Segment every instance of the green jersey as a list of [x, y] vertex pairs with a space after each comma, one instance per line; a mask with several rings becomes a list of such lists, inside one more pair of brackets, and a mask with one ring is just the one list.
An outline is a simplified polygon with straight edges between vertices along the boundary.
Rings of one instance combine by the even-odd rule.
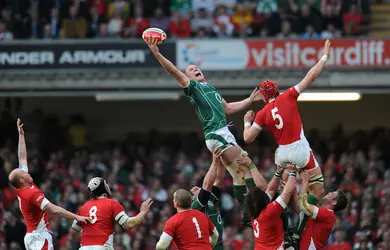
[[191, 80], [188, 86], [184, 88], [184, 93], [189, 99], [194, 108], [197, 115], [203, 126], [205, 136], [206, 135], [219, 129], [223, 127], [227, 126], [227, 123], [224, 105], [223, 105], [221, 96], [215, 88], [207, 83], [202, 83]]
[[211, 196], [208, 201], [206, 206], [202, 205], [198, 198], [194, 200], [191, 207], [202, 212], [207, 215], [215, 226], [219, 234], [218, 240], [216, 245], [213, 248], [213, 250], [223, 250], [223, 244], [222, 240], [223, 232], [223, 223], [221, 215], [217, 206], [218, 201], [212, 196]]

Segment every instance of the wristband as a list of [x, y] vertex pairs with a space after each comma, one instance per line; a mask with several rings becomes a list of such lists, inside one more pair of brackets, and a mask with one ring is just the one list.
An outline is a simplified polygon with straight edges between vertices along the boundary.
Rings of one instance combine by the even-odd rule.
[[276, 171], [274, 175], [274, 177], [280, 179], [282, 175], [282, 172], [278, 172]]
[[290, 171], [289, 173], [289, 177], [290, 176], [296, 177], [297, 175], [296, 171]]
[[249, 122], [244, 122], [244, 127], [250, 127], [252, 124]]
[[252, 169], [256, 167], [255, 164], [252, 163], [248, 168], [251, 170]]
[[323, 55], [321, 59], [322, 60], [326, 62], [328, 59], [328, 55]]

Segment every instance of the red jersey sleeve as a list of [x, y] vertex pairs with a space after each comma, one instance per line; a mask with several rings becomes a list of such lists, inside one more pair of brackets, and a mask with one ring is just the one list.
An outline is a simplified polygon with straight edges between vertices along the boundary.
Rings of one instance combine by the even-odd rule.
[[326, 208], [320, 208], [316, 207], [315, 206], [314, 211], [312, 218], [316, 220], [317, 221], [325, 222], [329, 222], [330, 223], [335, 221], [336, 219], [334, 212], [334, 211], [331, 210]]
[[267, 206], [264, 212], [266, 212], [263, 214], [267, 217], [269, 217], [274, 218], [279, 216], [286, 207], [286, 205], [280, 197], [278, 197], [275, 201], [267, 205]]
[[111, 207], [114, 218], [117, 219], [117, 216], [122, 213], [125, 213], [124, 210], [123, 206], [118, 202], [114, 200], [112, 200], [112, 202]]
[[175, 234], [175, 220], [174, 222], [175, 218], [173, 217], [171, 217], [165, 224], [163, 231], [164, 232], [166, 233], [173, 238], [174, 238]]
[[265, 121], [265, 110], [263, 109], [256, 113], [255, 119], [252, 125], [253, 126], [259, 129], [262, 129], [263, 125], [264, 127]]
[[38, 207], [42, 210], [44, 210], [45, 206], [49, 203], [50, 203], [45, 197], [43, 193], [37, 189], [36, 190], [31, 196], [30, 199], [30, 203], [33, 205]]
[[295, 100], [297, 100], [297, 99], [301, 93], [301, 91], [298, 86], [299, 85], [296, 85], [290, 88], [286, 91], [286, 94], [288, 94], [288, 96]]

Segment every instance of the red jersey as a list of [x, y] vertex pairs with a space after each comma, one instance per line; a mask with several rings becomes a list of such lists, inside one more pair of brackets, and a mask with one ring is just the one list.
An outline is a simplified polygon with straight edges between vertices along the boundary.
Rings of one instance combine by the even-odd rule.
[[19, 206], [27, 227], [27, 233], [36, 232], [49, 231], [50, 227], [48, 220], [48, 214], [44, 211], [44, 207], [50, 202], [46, 199], [44, 195], [34, 183], [30, 188], [20, 189], [16, 189], [16, 192], [19, 203]]
[[85, 246], [96, 245], [100, 246], [107, 245], [113, 246], [113, 240], [115, 221], [119, 221], [122, 216], [125, 215], [124, 208], [116, 201], [105, 197], [99, 199], [91, 200], [78, 209], [78, 215], [83, 216], [90, 217], [91, 221], [90, 223], [85, 224], [81, 222], [76, 223], [75, 221], [71, 228], [80, 232], [82, 228], [81, 242], [81, 246]]
[[300, 249], [305, 250], [317, 250], [324, 249], [326, 246], [334, 225], [336, 221], [336, 217], [334, 211], [324, 208], [319, 208], [315, 207], [313, 216], [308, 221], [305, 229], [302, 235], [300, 243]]
[[270, 132], [278, 145], [287, 145], [297, 141], [301, 140], [303, 136], [303, 130], [302, 123], [300, 115], [298, 108], [297, 99], [300, 93], [300, 92], [297, 86], [289, 88], [286, 92], [281, 94], [275, 99], [266, 104], [262, 110], [257, 113], [253, 124], [256, 128], [261, 129], [265, 126]]
[[180, 211], [169, 219], [166, 223], [164, 227], [163, 231], [171, 237], [177, 246], [178, 249], [183, 250], [212, 250], [212, 249], [209, 237], [213, 234], [214, 227], [215, 227], [207, 215], [197, 210], [188, 209], [188, 210]]
[[252, 220], [253, 227], [255, 239], [255, 250], [284, 250], [284, 235], [283, 222], [281, 218], [281, 214], [286, 207], [286, 206], [282, 199], [279, 196], [275, 201], [267, 205], [267, 206], [260, 214], [256, 219]]

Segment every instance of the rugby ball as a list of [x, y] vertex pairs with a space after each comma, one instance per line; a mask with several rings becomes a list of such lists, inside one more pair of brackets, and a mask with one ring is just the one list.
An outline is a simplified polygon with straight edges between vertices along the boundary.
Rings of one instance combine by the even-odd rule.
[[166, 33], [162, 30], [158, 28], [148, 28], [143, 32], [142, 37], [145, 41], [152, 39], [156, 39], [157, 40], [157, 44], [160, 44], [164, 42], [164, 41], [167, 37]]

